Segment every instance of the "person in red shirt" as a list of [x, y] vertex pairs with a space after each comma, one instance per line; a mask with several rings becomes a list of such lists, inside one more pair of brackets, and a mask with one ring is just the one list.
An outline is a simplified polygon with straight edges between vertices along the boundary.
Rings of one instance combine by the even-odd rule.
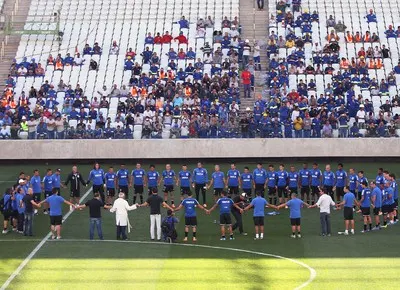
[[162, 38], [162, 43], [166, 44], [167, 43], [171, 43], [171, 42], [173, 38], [169, 33], [170, 32], [166, 31]]
[[299, 93], [294, 89], [287, 95], [287, 97], [288, 99], [294, 102], [298, 102], [300, 97]]
[[163, 40], [163, 39], [160, 34], [159, 31], [156, 36], [154, 38], [154, 44], [162, 44]]
[[250, 98], [251, 88], [251, 74], [247, 68], [247, 66], [242, 72], [241, 76], [242, 82], [244, 89], [244, 97]]
[[174, 38], [175, 42], [176, 40], [180, 43], [178, 44], [187, 44], [188, 42], [187, 38], [184, 36], [182, 30], [179, 35], [180, 36], [178, 36]]

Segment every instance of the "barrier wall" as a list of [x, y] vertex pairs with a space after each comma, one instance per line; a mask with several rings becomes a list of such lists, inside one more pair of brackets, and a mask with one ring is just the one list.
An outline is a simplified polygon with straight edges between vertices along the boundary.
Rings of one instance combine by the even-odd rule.
[[172, 159], [177, 158], [262, 158], [299, 157], [400, 157], [400, 138], [359, 138], [357, 139], [201, 139], [119, 140], [29, 140], [9, 140], [1, 142], [0, 160], [15, 159], [59, 159], [63, 160], [96, 159], [143, 159], [150, 158], [155, 159], [168, 158]]

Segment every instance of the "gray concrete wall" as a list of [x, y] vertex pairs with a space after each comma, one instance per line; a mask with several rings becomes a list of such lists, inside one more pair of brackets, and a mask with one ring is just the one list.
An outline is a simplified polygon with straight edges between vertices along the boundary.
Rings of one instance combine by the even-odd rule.
[[29, 141], [19, 140], [10, 140], [1, 142], [0, 160], [13, 159], [70, 159], [74, 160], [81, 159], [140, 159], [153, 158], [157, 159], [166, 158], [266, 158], [293, 157], [400, 157], [400, 139], [358, 138], [360, 139], [200, 139], [138, 140], [34, 140]]

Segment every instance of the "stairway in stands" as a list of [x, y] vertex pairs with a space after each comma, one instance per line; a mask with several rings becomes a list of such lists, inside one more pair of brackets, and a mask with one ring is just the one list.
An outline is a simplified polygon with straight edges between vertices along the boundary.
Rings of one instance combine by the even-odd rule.
[[[257, 7], [256, 0], [248, 1], [250, 0], [240, 0], [240, 13], [239, 17], [242, 28], [242, 32], [241, 34], [242, 40], [249, 39], [252, 46], [255, 40], [260, 41], [260, 40], [265, 43], [267, 39], [269, 15], [268, 10], [268, 1], [266, 0], [264, 6], [264, 10], [259, 11]], [[255, 85], [254, 94], [252, 94], [252, 98], [245, 98], [241, 97], [241, 111], [244, 111], [248, 106], [252, 110], [254, 104], [254, 100], [257, 95], [261, 94], [264, 87], [261, 85], [259, 85], [263, 83], [261, 75], [264, 75], [266, 70], [268, 66], [268, 60], [266, 54], [266, 49], [262, 48], [260, 56], [261, 56], [261, 63], [262, 71], [256, 71], [255, 78]], [[241, 88], [241, 96], [243, 96], [243, 88]]]
[[[18, 30], [22, 30], [25, 24], [29, 10], [31, 2], [30, 0], [5, 0], [3, 8], [3, 14], [7, 16], [11, 16], [14, 12], [14, 29]], [[4, 50], [4, 55], [0, 63], [0, 84], [3, 85], [9, 73], [9, 69], [18, 49], [19, 43], [21, 39], [21, 35], [11, 35], [7, 37], [8, 40]], [[7, 39], [5, 35], [0, 35], [0, 44]]]

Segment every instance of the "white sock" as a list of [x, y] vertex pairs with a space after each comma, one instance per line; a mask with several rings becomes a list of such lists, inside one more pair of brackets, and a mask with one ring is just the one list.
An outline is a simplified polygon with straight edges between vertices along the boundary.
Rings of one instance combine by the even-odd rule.
[[351, 229], [351, 233], [354, 233], [354, 229]]
[[346, 235], [348, 232], [348, 230], [345, 230]]
[[256, 238], [259, 238], [259, 234], [256, 234]]
[[264, 234], [262, 233], [261, 232], [260, 237], [263, 238]]

